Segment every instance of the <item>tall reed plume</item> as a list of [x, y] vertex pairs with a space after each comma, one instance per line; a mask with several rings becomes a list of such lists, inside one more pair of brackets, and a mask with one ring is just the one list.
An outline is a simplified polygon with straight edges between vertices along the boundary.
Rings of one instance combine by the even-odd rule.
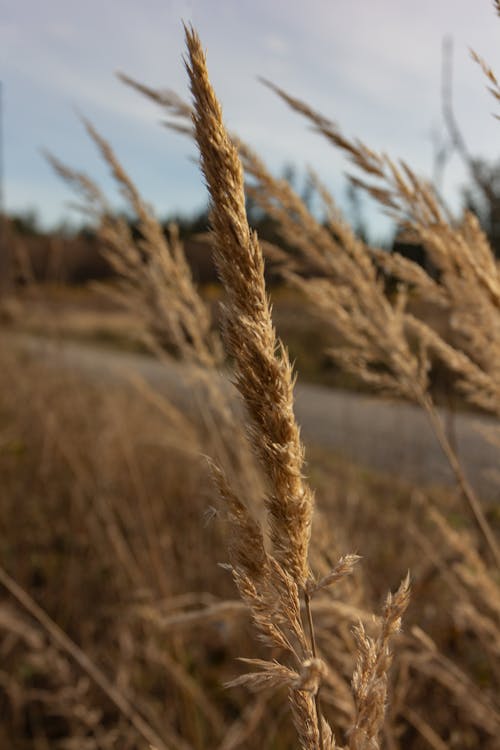
[[[237, 385], [251, 421], [250, 436], [268, 479], [269, 489], [267, 502], [272, 554], [266, 552], [261, 533], [227, 483], [220, 469], [214, 467], [214, 477], [237, 525], [233, 524], [233, 574], [241, 595], [250, 606], [256, 625], [267, 642], [294, 656], [294, 668], [274, 662], [251, 662], [262, 671], [236, 680], [256, 687], [288, 685], [293, 718], [303, 748], [335, 747], [335, 738], [320, 712], [319, 689], [327, 668], [317, 654], [309, 598], [319, 588], [335, 581], [337, 576], [316, 585], [309, 565], [308, 552], [314, 495], [303, 477], [304, 452], [293, 410], [293, 374], [285, 348], [276, 338], [264, 281], [264, 262], [257, 235], [249, 229], [246, 213], [243, 172], [237, 149], [225, 129], [221, 109], [210, 82], [201, 43], [195, 31], [187, 27], [186, 38], [189, 56], [186, 63], [194, 102], [193, 124], [201, 158], [201, 164], [210, 195], [214, 255], [227, 296], [224, 308], [223, 339], [229, 355], [234, 359]], [[385, 689], [381, 689], [387, 666], [381, 655], [387, 648], [387, 636], [381, 636], [380, 646], [374, 646], [374, 654], [380, 650], [380, 671], [370, 676], [371, 658], [362, 662], [354, 685], [366, 684], [364, 690], [357, 689], [359, 718], [350, 740], [352, 749], [376, 745], [384, 714]], [[384, 617], [388, 633], [397, 629], [408, 599], [408, 584], [406, 580], [393, 601], [389, 599]], [[304, 597], [309, 627], [308, 638], [301, 620], [301, 593]], [[352, 557], [343, 564], [344, 575], [351, 570], [356, 558]], [[368, 706], [369, 721], [361, 719]], [[360, 648], [368, 643], [360, 636]]]

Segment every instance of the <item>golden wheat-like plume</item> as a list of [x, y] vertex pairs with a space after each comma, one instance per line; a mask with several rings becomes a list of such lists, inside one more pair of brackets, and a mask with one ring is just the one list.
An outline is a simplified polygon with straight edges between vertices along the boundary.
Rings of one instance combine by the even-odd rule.
[[229, 355], [235, 359], [236, 381], [253, 424], [251, 438], [270, 481], [271, 492], [268, 501], [271, 526], [271, 536], [278, 560], [283, 561], [302, 587], [309, 577], [308, 550], [313, 502], [312, 492], [303, 478], [304, 451], [293, 411], [293, 375], [287, 352], [276, 337], [264, 283], [264, 263], [257, 237], [249, 228], [246, 215], [243, 174], [237, 151], [223, 125], [221, 109], [209, 81], [200, 41], [194, 31], [187, 29], [186, 34], [189, 57], [187, 65], [195, 106], [194, 125], [201, 156], [201, 164], [210, 193], [214, 253], [219, 272], [228, 297], [224, 310], [224, 339]]

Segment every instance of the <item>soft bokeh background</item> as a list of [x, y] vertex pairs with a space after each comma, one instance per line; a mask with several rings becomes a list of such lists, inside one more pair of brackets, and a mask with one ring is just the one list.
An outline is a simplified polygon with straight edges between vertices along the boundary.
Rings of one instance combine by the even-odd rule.
[[[495, 104], [468, 50], [470, 45], [496, 68], [500, 20], [491, 0], [403, 2], [399, 0], [221, 1], [115, 0], [0, 0], [0, 67], [5, 119], [5, 214], [0, 207], [0, 750], [55, 750], [290, 750], [298, 745], [283, 689], [272, 694], [222, 686], [250, 668], [237, 657], [283, 658], [259, 642], [227, 568], [228, 546], [247, 551], [241, 501], [267, 530], [265, 496], [281, 497], [285, 463], [306, 475], [317, 501], [309, 557], [318, 580], [349, 552], [363, 556], [354, 574], [320, 591], [312, 607], [318, 652], [329, 666], [321, 687], [321, 706], [340, 743], [361, 748], [352, 726], [365, 715], [363, 694], [378, 713], [383, 701], [387, 656], [372, 660], [372, 646], [359, 650], [352, 629], [360, 620], [381, 644], [376, 615], [410, 569], [413, 595], [394, 652], [382, 746], [394, 750], [497, 750], [500, 731], [500, 591], [492, 554], [500, 531], [498, 464], [500, 397], [500, 167]], [[161, 126], [161, 111], [116, 79], [115, 70], [188, 97], [182, 22], [194, 23], [207, 50], [210, 76], [224, 107], [227, 124], [256, 150], [277, 176], [295, 173], [295, 188], [303, 194], [306, 164], [312, 165], [344, 208], [353, 232], [331, 212], [329, 225], [308, 212], [283, 180], [274, 180], [247, 156], [249, 218], [261, 241], [274, 324], [297, 373], [294, 408], [305, 448], [306, 465], [295, 464], [286, 381], [276, 390], [276, 374], [288, 368], [271, 364], [269, 328], [261, 324], [264, 305], [255, 296], [255, 260], [245, 266], [243, 246], [224, 249], [226, 291], [213, 266], [206, 194], [193, 143]], [[257, 80], [262, 75], [342, 124], [346, 134], [408, 161], [418, 174], [433, 175], [436, 149], [446, 142], [440, 89], [444, 39], [454, 39], [454, 109], [471, 154], [468, 173], [456, 153], [443, 174], [446, 197], [457, 210], [464, 183], [487, 236], [470, 213], [461, 224], [437, 222], [432, 194], [409, 172], [418, 195], [400, 185], [399, 197], [413, 222], [415, 246], [393, 231], [378, 208], [362, 202], [362, 222], [347, 194], [346, 161]], [[59, 181], [41, 154], [42, 146], [99, 182], [121, 213], [99, 206], [92, 227], [70, 212], [71, 188]], [[158, 223], [134, 198], [124, 207], [107, 173], [111, 167], [129, 196], [134, 191], [107, 148], [100, 159], [77, 114], [89, 117], [159, 216]], [[264, 587], [258, 617], [279, 628], [294, 596], [286, 575]], [[252, 385], [252, 423], [231, 385], [240, 353], [247, 359], [238, 367]], [[229, 514], [211, 478], [207, 455], [221, 468], [238, 500]], [[230, 351], [222, 357], [221, 303], [234, 308]], [[258, 467], [246, 437], [259, 431], [268, 437], [255, 439], [268, 471]], [[250, 564], [256, 589], [268, 578]], [[361, 241], [368, 233], [387, 253]], [[431, 222], [422, 208], [422, 195], [433, 210]], [[316, 667], [305, 660], [302, 677]]]
[[[83, 167], [106, 183], [107, 175], [78, 122], [76, 109], [87, 115], [113, 144], [140, 188], [161, 215], [199, 210], [205, 203], [205, 193], [189, 142], [158, 127], [159, 111], [118, 82], [113, 73], [119, 69], [151, 85], [171, 88], [186, 96], [186, 77], [182, 66], [183, 36], [181, 20], [194, 23], [206, 45], [212, 78], [222, 100], [229, 125], [258, 150], [277, 173], [289, 162], [300, 172], [308, 162], [317, 169], [341, 203], [345, 203], [344, 161], [256, 80], [262, 74], [338, 121], [348, 134], [357, 135], [372, 146], [405, 158], [423, 174], [431, 175], [436, 141], [444, 135], [441, 111], [440, 86], [443, 38], [448, 35], [454, 39], [454, 94], [456, 115], [473, 154], [492, 160], [498, 155], [498, 124], [490, 114], [495, 105], [482, 84], [481, 73], [468, 54], [471, 46], [496, 68], [500, 30], [490, 0], [426, 0], [417, 4], [395, 0], [313, 0], [309, 3], [289, 0], [243, 2], [195, 0], [128, 0], [101, 2], [0, 0], [0, 76], [4, 87], [5, 173], [6, 206], [9, 212], [35, 209], [45, 227], [69, 217], [66, 188], [57, 181], [39, 152], [44, 146], [75, 166]], [[459, 159], [455, 155], [445, 172], [445, 194], [457, 206], [460, 187], [467, 179]], [[391, 229], [378, 210], [364, 208], [373, 234], [386, 237]]]

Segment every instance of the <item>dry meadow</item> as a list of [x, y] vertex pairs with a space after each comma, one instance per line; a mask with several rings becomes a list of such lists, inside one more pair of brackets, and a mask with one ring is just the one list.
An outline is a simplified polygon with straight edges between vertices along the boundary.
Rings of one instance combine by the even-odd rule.
[[[115, 279], [84, 291], [31, 283], [22, 291], [4, 288], [1, 297], [0, 440], [1, 513], [0, 558], [0, 746], [17, 750], [233, 750], [237, 748], [386, 750], [496, 750], [500, 735], [500, 510], [497, 492], [482, 495], [468, 474], [443, 405], [480, 422], [492, 446], [500, 446], [500, 268], [486, 236], [472, 212], [452, 219], [433, 188], [408, 166], [347, 137], [334, 122], [271, 83], [266, 83], [331, 146], [343, 150], [357, 176], [352, 178], [376, 199], [430, 258], [427, 269], [402, 256], [373, 247], [355, 234], [318, 178], [310, 176], [325, 218], [319, 221], [287, 181], [276, 179], [249, 146], [227, 131], [200, 40], [193, 28], [186, 28], [186, 66], [191, 93], [189, 104], [171, 91], [157, 91], [122, 75], [124, 82], [155, 101], [172, 127], [195, 139], [210, 201], [212, 231], [205, 250], [213, 255], [221, 287], [201, 289], [194, 281], [175, 225], [166, 235], [107, 141], [89, 122], [85, 125], [136, 218], [136, 231], [110, 211], [107, 199], [91, 178], [48, 155], [53, 167], [74, 191], [97, 228], [103, 253]], [[430, 482], [424, 463], [417, 482], [404, 477], [395, 462], [392, 473], [356, 463], [319, 440], [304, 440], [296, 415], [294, 392], [296, 376], [414, 406], [430, 426], [433, 451], [448, 468], [452, 482]], [[92, 350], [155, 363], [154, 378], [123, 369], [119, 378], [97, 366]], [[278, 224], [282, 243], [262, 243], [247, 221], [248, 195]], [[68, 342], [87, 351], [85, 368], [64, 357]], [[264, 264], [272, 264], [281, 283], [267, 288]], [[492, 71], [481, 62], [494, 96], [500, 99], [500, 88]], [[494, 463], [487, 468], [493, 487], [499, 484]], [[331, 432], [346, 429], [333, 419]]]

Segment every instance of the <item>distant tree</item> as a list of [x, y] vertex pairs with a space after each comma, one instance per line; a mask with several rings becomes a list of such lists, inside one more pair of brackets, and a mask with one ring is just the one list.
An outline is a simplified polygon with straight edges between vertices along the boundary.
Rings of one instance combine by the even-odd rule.
[[173, 214], [163, 219], [162, 224], [166, 230], [170, 223], [175, 223], [179, 229], [180, 237], [184, 239], [186, 237], [207, 232], [209, 228], [209, 213], [207, 208], [204, 208], [190, 215], [182, 214]]
[[[434, 134], [434, 157], [433, 182], [437, 192], [441, 192], [446, 166], [453, 155], [457, 154], [465, 166], [469, 177], [469, 183], [462, 188], [463, 208], [475, 213], [488, 237], [496, 256], [500, 258], [500, 159], [492, 162], [471, 153], [455, 115], [453, 103], [453, 41], [451, 37], [447, 37], [443, 40], [442, 57], [441, 92], [442, 113], [445, 129], [445, 135]], [[424, 248], [409, 244], [397, 231], [393, 243], [393, 250], [427, 268], [432, 273]]]
[[473, 156], [467, 144], [455, 115], [453, 105], [453, 67], [452, 63], [453, 49], [453, 43], [451, 37], [446, 37], [443, 42], [442, 99], [443, 118], [448, 134], [448, 142], [443, 144], [440, 153], [439, 174], [441, 180], [446, 162], [454, 152], [458, 154], [468, 171], [470, 183], [463, 188], [464, 208], [471, 210], [477, 215], [483, 228], [487, 234], [496, 256], [500, 258], [500, 159], [491, 163], [482, 158]]
[[487, 234], [496, 256], [500, 258], [500, 159], [494, 162], [488, 162], [482, 159], [473, 159], [474, 178], [469, 185], [463, 188], [464, 207], [474, 212], [478, 217], [482, 226]]
[[346, 192], [348, 204], [348, 213], [352, 227], [359, 238], [366, 242], [368, 241], [368, 230], [362, 208], [362, 200], [361, 189], [356, 185], [348, 181]]
[[42, 233], [40, 228], [38, 216], [34, 209], [28, 209], [26, 211], [10, 215], [11, 225], [14, 231], [22, 235], [38, 235]]

